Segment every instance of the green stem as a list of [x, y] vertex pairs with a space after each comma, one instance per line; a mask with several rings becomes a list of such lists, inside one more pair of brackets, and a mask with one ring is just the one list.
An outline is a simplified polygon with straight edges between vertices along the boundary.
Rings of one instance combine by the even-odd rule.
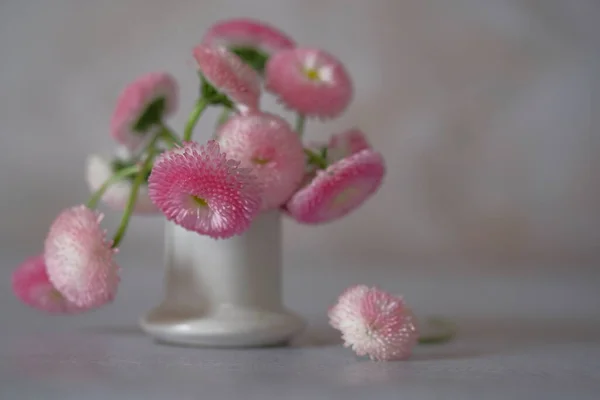
[[135, 165], [128, 167], [124, 168], [118, 171], [104, 182], [97, 191], [94, 192], [90, 198], [87, 203], [87, 207], [91, 209], [96, 209], [97, 204], [110, 186], [124, 179], [129, 176], [133, 175], [140, 170], [139, 166]]
[[147, 158], [136, 176], [131, 188], [130, 196], [126, 205], [118, 228], [113, 238], [112, 248], [117, 248], [124, 236], [128, 226], [130, 218], [136, 203], [139, 190], [149, 169], [151, 169], [154, 156], [156, 152], [155, 144], [160, 135], [156, 135], [148, 146], [148, 151]]
[[160, 134], [162, 139], [166, 141], [169, 145], [169, 147], [173, 147], [176, 145], [180, 145], [182, 144], [181, 140], [177, 134], [165, 124], [161, 122], [160, 124], [161, 128], [161, 130]]
[[300, 137], [301, 136], [302, 136], [304, 132], [305, 125], [306, 119], [304, 115], [303, 114], [299, 114], [297, 115], [296, 124], [296, 131]]
[[326, 169], [327, 167], [327, 162], [325, 158], [321, 156], [309, 149], [304, 148], [304, 152], [308, 157], [309, 164], [313, 164], [317, 166], [321, 169]]
[[190, 141], [195, 127], [201, 115], [208, 105], [208, 103], [205, 99], [201, 97], [197, 102], [194, 109], [190, 115], [184, 131], [184, 141]]
[[438, 344], [447, 342], [453, 339], [456, 333], [456, 328], [453, 323], [443, 318], [433, 317], [426, 321], [420, 329], [426, 333], [422, 333], [418, 340], [418, 343], [423, 345]]
[[419, 337], [418, 339], [418, 343], [422, 345], [442, 344], [449, 341], [454, 337], [454, 333], [445, 333], [447, 334], [436, 336], [431, 336]]

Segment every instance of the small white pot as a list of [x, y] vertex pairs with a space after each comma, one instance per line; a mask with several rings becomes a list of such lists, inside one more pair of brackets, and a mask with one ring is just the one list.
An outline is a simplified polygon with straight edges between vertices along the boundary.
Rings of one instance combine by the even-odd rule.
[[217, 240], [188, 231], [167, 221], [165, 234], [166, 248], [166, 278], [165, 297], [162, 303], [141, 320], [141, 327], [147, 333], [162, 342], [174, 344], [223, 347], [265, 346], [285, 343], [303, 328], [304, 323], [299, 317], [285, 309], [282, 303], [282, 243], [281, 214], [277, 211], [270, 211], [258, 216], [243, 235], [224, 240]]

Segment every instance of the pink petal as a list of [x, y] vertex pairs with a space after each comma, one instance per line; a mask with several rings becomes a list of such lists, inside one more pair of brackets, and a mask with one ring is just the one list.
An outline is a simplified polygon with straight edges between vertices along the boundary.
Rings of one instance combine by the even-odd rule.
[[224, 46], [228, 48], [243, 47], [250, 47], [271, 54], [280, 50], [291, 48], [295, 46], [295, 42], [287, 35], [276, 28], [260, 21], [244, 18], [236, 18], [217, 22], [209, 28], [203, 40], [207, 44]]
[[149, 196], [156, 206], [164, 213], [168, 220], [172, 221], [188, 230], [197, 232], [215, 238], [226, 238], [243, 233], [247, 229], [259, 210], [261, 202], [259, 185], [250, 170], [238, 167], [239, 162], [227, 158], [221, 151], [217, 142], [210, 141], [204, 146], [194, 142], [185, 143], [183, 147], [178, 147], [164, 153], [156, 159], [155, 164], [149, 179]]
[[357, 285], [346, 290], [339, 298], [337, 304], [330, 308], [328, 314], [331, 325], [342, 333], [342, 338], [346, 347], [350, 347], [360, 356], [368, 356], [372, 359], [381, 361], [394, 360], [402, 360], [410, 357], [412, 351], [418, 340], [418, 331], [414, 316], [401, 297], [394, 296], [377, 288], [370, 288], [364, 285]]
[[120, 280], [119, 275], [120, 269], [114, 260], [114, 254], [116, 250], [111, 247], [111, 242], [106, 239], [106, 233], [99, 224], [103, 216], [82, 205], [66, 209], [54, 221], [46, 238], [44, 256], [49, 279], [60, 293], [68, 300], [80, 307], [90, 308], [99, 306], [112, 301], [116, 294]]
[[252, 114], [234, 116], [220, 128], [217, 136], [221, 147], [228, 157], [238, 160], [242, 167], [250, 168], [263, 189], [262, 198], [262, 210], [276, 208], [287, 200], [298, 187], [304, 174], [305, 162], [303, 147], [298, 135], [294, 132], [286, 121], [279, 117], [271, 114], [257, 112]]
[[331, 165], [327, 169], [317, 171], [313, 180], [294, 194], [286, 204], [286, 210], [296, 221], [308, 224], [316, 224], [334, 221], [346, 215], [360, 206], [378, 190], [381, 185], [385, 172], [385, 164], [380, 154], [370, 149], [366, 149], [341, 160]]
[[17, 298], [25, 304], [33, 308], [52, 314], [71, 314], [83, 312], [85, 309], [79, 307], [65, 299], [55, 288], [49, 280], [46, 270], [43, 254], [27, 258], [14, 272], [12, 278], [12, 284], [13, 290]]
[[242, 61], [238, 56], [221, 46], [211, 46], [203, 43], [197, 46], [194, 50], [194, 56], [203, 75], [215, 88], [226, 95], [231, 101], [253, 109], [257, 108], [260, 95], [260, 78], [256, 71]]
[[330, 54], [322, 50], [307, 48], [295, 48], [281, 51], [273, 55], [269, 60], [266, 67], [266, 88], [279, 97], [280, 101], [288, 107], [304, 115], [325, 118], [333, 118], [338, 116], [348, 107], [353, 95], [353, 87], [352, 82], [346, 70], [340, 61]]

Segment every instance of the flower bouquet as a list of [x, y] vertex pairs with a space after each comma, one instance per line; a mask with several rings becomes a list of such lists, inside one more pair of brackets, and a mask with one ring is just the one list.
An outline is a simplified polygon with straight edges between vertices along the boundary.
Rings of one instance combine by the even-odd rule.
[[[381, 187], [385, 172], [384, 160], [356, 127], [333, 135], [327, 141], [305, 145], [302, 140], [306, 120], [338, 118], [350, 104], [354, 92], [349, 74], [338, 58], [323, 50], [299, 46], [285, 33], [260, 21], [233, 19], [213, 24], [193, 52], [198, 68], [200, 94], [181, 136], [168, 125], [168, 119], [178, 110], [178, 89], [175, 79], [166, 72], [149, 73], [131, 82], [118, 98], [110, 125], [111, 136], [120, 147], [111, 161], [96, 155], [89, 157], [85, 176], [92, 193], [86, 204], [64, 209], [51, 225], [41, 254], [26, 260], [13, 274], [13, 288], [18, 298], [31, 307], [53, 314], [76, 314], [99, 308], [115, 299], [120, 280], [120, 268], [114, 259], [133, 214], [163, 214], [167, 222], [167, 279], [165, 301], [142, 320], [142, 328], [160, 340], [178, 343], [225, 346], [273, 344], [288, 339], [302, 327], [302, 320], [281, 306], [280, 279], [281, 265], [281, 215], [307, 225], [333, 222], [357, 209]], [[406, 358], [418, 334], [411, 314], [400, 299], [362, 286], [348, 290], [330, 311], [332, 325], [343, 332], [347, 344], [377, 359]], [[204, 145], [193, 141], [194, 129], [206, 108], [222, 109], [213, 138]], [[280, 103], [297, 114], [294, 126], [280, 116], [260, 109], [261, 88], [276, 96]], [[103, 215], [97, 209], [100, 202], [123, 215], [112, 238], [101, 226]], [[389, 318], [380, 318], [378, 330], [367, 321], [387, 313]], [[373, 351], [364, 343], [380, 344]]]

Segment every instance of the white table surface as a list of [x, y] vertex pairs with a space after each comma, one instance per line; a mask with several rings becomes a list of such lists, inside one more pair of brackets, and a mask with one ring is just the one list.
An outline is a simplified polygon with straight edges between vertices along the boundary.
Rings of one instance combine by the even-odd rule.
[[[131, 261], [129, 256], [121, 262], [125, 269], [122, 289], [115, 304], [91, 314], [75, 317], [51, 317], [39, 314], [19, 304], [9, 290], [9, 278], [0, 281], [0, 400], [125, 399], [129, 400], [230, 399], [264, 400], [275, 399], [411, 399], [477, 400], [510, 399], [599, 399], [600, 392], [600, 273], [568, 273], [534, 269], [525, 275], [514, 269], [502, 275], [483, 272], [476, 267], [421, 268], [413, 265], [373, 265], [310, 261], [306, 258], [287, 259], [284, 284], [286, 303], [309, 320], [309, 329], [289, 347], [264, 349], [224, 350], [171, 347], [156, 344], [142, 334], [136, 326], [136, 319], [160, 299], [161, 270], [149, 261]], [[459, 324], [460, 331], [456, 340], [449, 344], [418, 348], [412, 360], [406, 362], [376, 363], [358, 358], [340, 345], [338, 335], [326, 325], [325, 310], [346, 285], [365, 282], [403, 293], [419, 315], [438, 313], [451, 317]], [[3, 265], [14, 265], [18, 258], [4, 257]]]

